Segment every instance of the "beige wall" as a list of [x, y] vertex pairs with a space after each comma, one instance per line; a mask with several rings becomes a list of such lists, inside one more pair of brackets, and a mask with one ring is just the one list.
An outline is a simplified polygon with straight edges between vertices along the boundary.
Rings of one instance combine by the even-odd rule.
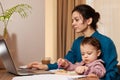
[[[21, 17], [16, 14], [13, 15], [8, 26], [8, 29], [10, 37], [10, 41], [11, 43], [9, 47], [12, 49], [10, 50], [13, 57], [14, 61], [16, 60], [18, 64], [15, 65], [22, 65], [35, 61], [40, 61], [42, 56], [43, 58], [44, 56], [48, 57], [51, 57], [52, 61], [55, 61], [56, 59], [57, 50], [56, 46], [57, 34], [56, 36], [57, 30], [57, 22], [56, 18], [57, 10], [57, 0], [37, 0], [33, 1], [23, 0], [12, 0], [14, 1], [6, 0], [2, 0], [2, 2], [4, 6], [4, 8], [7, 8], [16, 4], [21, 3], [26, 3], [31, 5], [32, 6], [32, 10], [30, 15], [25, 19], [21, 19]], [[3, 25], [0, 21], [0, 34], [2, 34], [3, 30], [1, 26], [3, 26]]]
[[45, 0], [45, 56], [47, 57], [51, 57], [52, 61], [55, 61], [56, 60], [57, 50], [57, 0]]
[[[99, 13], [100, 11], [101, 17], [99, 24], [99, 31], [108, 36], [113, 40], [115, 44], [117, 49], [118, 55], [119, 65], [120, 63], [120, 35], [119, 37], [120, 31], [119, 32], [120, 28], [119, 26], [120, 24], [119, 20], [120, 22], [120, 9], [119, 4], [120, 6], [120, 0], [87, 0], [87, 3], [94, 7]], [[109, 56], [109, 53], [108, 54]]]
[[[12, 45], [12, 48], [11, 49], [14, 61], [16, 60], [20, 64], [24, 64], [34, 61], [40, 61], [41, 57], [44, 57], [45, 55], [45, 1], [43, 0], [11, 0], [13, 1], [9, 0], [1, 0], [1, 1], [3, 4], [5, 9], [19, 3], [26, 3], [31, 5], [32, 7], [31, 15], [30, 13], [29, 15], [26, 19], [22, 19], [18, 14], [14, 14], [12, 17], [8, 26], [8, 30], [10, 37], [10, 42], [11, 42], [9, 46], [11, 47]], [[1, 22], [0, 25], [0, 34], [2, 34], [2, 28], [1, 30], [2, 24]]]

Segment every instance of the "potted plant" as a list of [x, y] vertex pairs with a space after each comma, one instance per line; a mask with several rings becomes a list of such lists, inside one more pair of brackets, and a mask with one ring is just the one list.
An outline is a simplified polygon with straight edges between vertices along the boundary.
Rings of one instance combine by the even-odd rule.
[[[1, 12], [0, 15], [0, 21], [2, 21], [4, 25], [3, 28], [4, 26], [3, 35], [2, 34], [3, 38], [5, 38], [6, 40], [8, 33], [8, 29], [7, 31], [8, 24], [10, 19], [13, 14], [13, 13], [17, 13], [23, 18], [27, 17], [28, 15], [28, 11], [29, 13], [32, 7], [30, 5], [26, 4], [18, 4], [6, 10], [4, 10], [3, 6], [0, 0], [0, 6], [2, 14]], [[0, 25], [0, 27], [1, 27], [1, 26]]]

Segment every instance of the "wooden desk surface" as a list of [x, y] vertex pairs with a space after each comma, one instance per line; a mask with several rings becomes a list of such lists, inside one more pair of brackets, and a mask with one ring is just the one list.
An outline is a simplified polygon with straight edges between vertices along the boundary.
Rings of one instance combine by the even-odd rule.
[[[4, 69], [0, 70], [0, 80], [12, 80], [13, 76], [14, 77], [16, 76], [10, 73], [6, 72], [6, 70], [2, 70]], [[87, 78], [82, 78], [76, 80], [100, 80], [98, 78], [90, 77], [85, 77]]]
[[0, 70], [0, 80], [12, 80], [12, 78], [16, 75], [11, 74], [7, 72], [5, 71], [7, 70]]

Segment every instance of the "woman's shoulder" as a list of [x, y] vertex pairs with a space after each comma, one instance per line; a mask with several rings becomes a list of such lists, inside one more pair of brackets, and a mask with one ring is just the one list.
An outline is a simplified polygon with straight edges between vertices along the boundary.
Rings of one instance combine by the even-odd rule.
[[84, 36], [80, 36], [75, 39], [76, 41], [84, 39]]
[[81, 37], [77, 37], [73, 42], [74, 45], [79, 45], [84, 38], [84, 36], [79, 36]]
[[96, 33], [92, 36], [96, 38], [101, 42], [105, 42], [106, 43], [113, 42], [111, 38], [105, 35], [100, 33], [97, 31], [98, 32], [94, 32]]

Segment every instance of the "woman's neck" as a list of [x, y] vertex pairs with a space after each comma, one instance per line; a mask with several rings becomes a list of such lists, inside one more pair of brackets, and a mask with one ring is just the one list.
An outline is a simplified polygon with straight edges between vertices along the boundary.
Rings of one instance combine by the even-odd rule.
[[90, 37], [95, 31], [96, 30], [90, 28], [88, 29], [84, 32], [83, 31], [84, 37]]

